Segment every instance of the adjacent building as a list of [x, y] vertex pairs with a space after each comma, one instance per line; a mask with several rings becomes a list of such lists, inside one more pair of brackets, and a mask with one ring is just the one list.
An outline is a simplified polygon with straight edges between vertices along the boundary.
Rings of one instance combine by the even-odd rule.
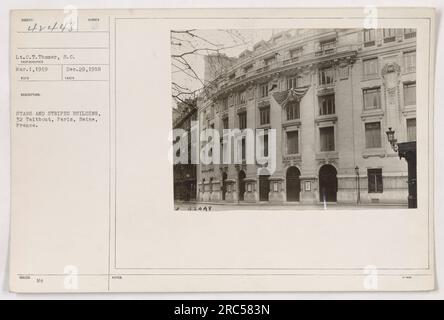
[[[255, 44], [253, 50], [243, 52], [237, 59], [231, 59], [229, 67], [225, 63], [222, 73], [208, 72], [214, 78], [205, 80], [209, 83], [205, 94], [197, 101], [199, 129], [213, 128], [223, 133], [223, 129], [233, 128], [276, 129], [276, 170], [271, 174], [258, 174], [259, 164], [248, 164], [244, 161], [236, 164], [199, 164], [196, 168], [196, 200], [203, 202], [251, 202], [317, 204], [322, 202], [381, 204], [407, 204], [407, 163], [400, 160], [387, 141], [385, 132], [389, 127], [394, 130], [399, 141], [416, 141], [416, 29], [302, 29], [277, 32], [270, 40]], [[240, 156], [245, 160], [246, 141], [242, 139]], [[175, 178], [175, 189], [188, 186]], [[262, 139], [263, 148], [268, 149], [268, 136]], [[226, 147], [221, 138], [221, 150], [227, 153]], [[206, 60], [208, 66], [214, 58]]]
[[197, 165], [191, 163], [191, 148], [192, 144], [191, 137], [191, 129], [193, 121], [197, 121], [197, 108], [195, 100], [188, 100], [178, 104], [177, 108], [173, 108], [173, 129], [183, 129], [188, 136], [188, 152], [187, 156], [188, 158], [187, 163], [178, 163], [173, 165], [174, 191], [174, 201], [196, 201], [197, 191]]

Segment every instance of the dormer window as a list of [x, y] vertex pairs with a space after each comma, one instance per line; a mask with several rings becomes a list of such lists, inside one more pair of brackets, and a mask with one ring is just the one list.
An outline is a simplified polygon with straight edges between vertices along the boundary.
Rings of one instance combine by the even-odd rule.
[[302, 46], [300, 47], [294, 48], [289, 50], [288, 53], [287, 59], [283, 61], [284, 66], [285, 65], [291, 63], [297, 62], [299, 59], [302, 53]]
[[251, 51], [249, 50], [244, 50], [239, 56], [239, 58], [243, 59], [251, 55]]
[[272, 56], [265, 59], [264, 58], [264, 62], [265, 66], [269, 66], [270, 65], [274, 62], [275, 62], [276, 58], [275, 55]]
[[332, 38], [332, 39], [325, 40], [320, 42], [321, 51], [325, 52], [326, 53], [330, 52], [330, 51], [334, 50], [334, 49], [336, 45], [336, 38]]
[[302, 47], [297, 47], [299, 48], [295, 48], [289, 51], [290, 57], [291, 58], [296, 58], [300, 56], [302, 52]]
[[263, 40], [259, 42], [254, 45], [253, 48], [255, 50], [262, 49], [263, 45], [264, 47], [265, 41], [264, 42]]
[[250, 64], [244, 67], [244, 73], [246, 73], [250, 72], [253, 68], [253, 64]]

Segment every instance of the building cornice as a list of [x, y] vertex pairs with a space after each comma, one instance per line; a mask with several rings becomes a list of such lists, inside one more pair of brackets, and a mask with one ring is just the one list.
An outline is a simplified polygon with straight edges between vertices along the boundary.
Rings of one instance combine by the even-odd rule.
[[261, 68], [252, 71], [248, 74], [231, 81], [226, 81], [229, 83], [212, 95], [215, 98], [226, 95], [233, 91], [248, 87], [254, 83], [262, 82], [265, 79], [271, 79], [278, 76], [282, 73], [286, 73], [292, 70], [299, 70], [302, 72], [306, 70], [311, 70], [319, 65], [325, 64], [327, 62], [338, 63], [344, 60], [348, 63], [354, 63], [357, 52], [356, 46], [348, 45], [343, 47], [337, 48], [334, 52], [321, 55], [317, 55], [317, 52], [313, 52], [302, 57], [295, 62], [284, 65], [284, 61], [279, 61], [265, 69]]

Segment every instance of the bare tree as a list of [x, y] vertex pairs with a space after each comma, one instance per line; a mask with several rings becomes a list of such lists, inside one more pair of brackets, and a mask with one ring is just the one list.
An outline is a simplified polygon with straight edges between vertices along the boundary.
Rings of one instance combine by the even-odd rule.
[[[229, 58], [226, 53], [227, 50], [242, 46], [246, 47], [249, 43], [238, 30], [202, 30], [191, 29], [187, 30], [171, 30], [171, 45], [172, 51], [171, 55], [172, 73], [172, 97], [176, 104], [189, 104], [192, 100], [194, 103], [198, 95], [209, 96], [209, 90], [217, 79], [225, 70], [229, 66], [230, 62], [234, 62], [235, 58]], [[202, 74], [202, 67], [199, 68], [199, 63], [202, 63], [204, 56], [211, 57], [211, 60], [205, 65], [214, 77], [211, 79], [206, 79]], [[217, 43], [221, 40], [224, 44]]]

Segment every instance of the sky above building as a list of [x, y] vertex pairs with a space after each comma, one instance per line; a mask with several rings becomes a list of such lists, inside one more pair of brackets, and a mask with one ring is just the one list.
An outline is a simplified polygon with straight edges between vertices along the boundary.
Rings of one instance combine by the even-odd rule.
[[[182, 30], [173, 31], [171, 36], [172, 70], [172, 82], [185, 89], [180, 89], [183, 91], [192, 91], [200, 89], [203, 85], [204, 71], [204, 56], [211, 54], [224, 54], [230, 57], [238, 57], [244, 50], [253, 50], [253, 45], [263, 40], [267, 41], [276, 33], [283, 31], [280, 29], [219, 29], [215, 30], [192, 30], [188, 33]], [[174, 98], [173, 99], [173, 107], [177, 106]]]

